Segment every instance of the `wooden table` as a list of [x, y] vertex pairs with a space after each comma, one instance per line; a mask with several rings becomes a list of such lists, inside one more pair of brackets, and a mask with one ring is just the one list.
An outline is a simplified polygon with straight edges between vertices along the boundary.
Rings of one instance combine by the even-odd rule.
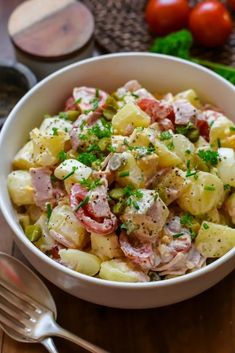
[[[235, 353], [235, 271], [225, 279], [211, 289], [196, 297], [178, 304], [158, 309], [140, 310], [124, 310], [112, 309], [88, 303], [68, 295], [45, 280], [55, 299], [58, 310], [58, 322], [63, 326], [84, 338], [101, 346], [113, 353]], [[6, 23], [9, 15], [16, 5], [23, 0], [0, 0], [0, 59], [13, 59], [13, 51], [7, 35]], [[0, 353], [42, 353], [46, 351], [39, 345], [27, 345], [14, 342], [0, 331]], [[0, 214], [0, 251], [11, 253], [24, 260], [22, 255], [13, 243], [11, 231]], [[69, 343], [61, 340], [55, 340], [60, 353], [70, 353], [83, 351]]]

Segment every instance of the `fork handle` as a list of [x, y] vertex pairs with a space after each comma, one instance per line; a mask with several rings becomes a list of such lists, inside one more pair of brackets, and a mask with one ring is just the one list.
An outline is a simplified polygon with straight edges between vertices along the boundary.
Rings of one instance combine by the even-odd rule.
[[108, 352], [89, 342], [83, 339], [64, 329], [54, 322], [52, 331], [49, 333], [53, 336], [57, 336], [68, 340], [87, 350], [88, 352], [95, 353], [108, 353]]
[[52, 338], [49, 337], [44, 339], [41, 342], [41, 344], [49, 351], [47, 352], [54, 353], [58, 353], [58, 351], [55, 346], [53, 341]]

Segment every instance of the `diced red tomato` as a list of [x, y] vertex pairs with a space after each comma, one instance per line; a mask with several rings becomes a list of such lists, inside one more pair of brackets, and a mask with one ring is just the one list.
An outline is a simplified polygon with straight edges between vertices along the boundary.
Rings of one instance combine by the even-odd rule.
[[208, 141], [209, 139], [209, 134], [210, 128], [208, 122], [208, 121], [200, 119], [197, 119], [197, 121], [196, 125], [199, 129], [201, 137], [202, 136], [203, 137]]

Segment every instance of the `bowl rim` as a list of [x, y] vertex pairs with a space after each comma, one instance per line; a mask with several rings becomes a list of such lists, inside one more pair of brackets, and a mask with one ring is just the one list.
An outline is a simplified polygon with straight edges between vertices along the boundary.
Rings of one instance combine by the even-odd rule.
[[[142, 289], [142, 290], [151, 288], [166, 287], [173, 285], [181, 284], [190, 281], [214, 271], [224, 263], [225, 263], [235, 256], [235, 247], [214, 262], [202, 268], [186, 274], [177, 277], [154, 282], [119, 282], [92, 277], [75, 271], [57, 262], [49, 257], [40, 250], [25, 236], [24, 232], [20, 229], [15, 217], [11, 217], [10, 211], [5, 206], [4, 200], [1, 196], [2, 188], [0, 188], [0, 208], [5, 219], [17, 238], [30, 250], [33, 255], [41, 261], [52, 267], [56, 270], [61, 271], [79, 281], [84, 282], [103, 287], [112, 287], [124, 289]], [[235, 91], [235, 87], [229, 82], [215, 73], [197, 64], [178, 58], [166, 55], [140, 52], [129, 52], [127, 53], [122, 53], [108, 54], [83, 60], [80, 61], [67, 66], [53, 73], [38, 83], [29, 91], [25, 95], [16, 105], [11, 112], [0, 134], [0, 150], [3, 150], [4, 146], [3, 143], [8, 134], [8, 127], [11, 121], [15, 119], [16, 113], [30, 96], [47, 82], [56, 77], [61, 75], [75, 67], [79, 67], [91, 62], [123, 57], [154, 57], [172, 62], [180, 63], [189, 66], [206, 73], [220, 81], [222, 84]]]

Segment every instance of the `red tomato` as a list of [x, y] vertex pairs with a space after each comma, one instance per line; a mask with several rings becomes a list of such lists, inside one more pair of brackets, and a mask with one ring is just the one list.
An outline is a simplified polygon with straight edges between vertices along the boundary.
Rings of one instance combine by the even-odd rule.
[[227, 0], [227, 2], [232, 9], [235, 10], [235, 0]]
[[232, 20], [229, 13], [221, 2], [216, 0], [207, 0], [197, 4], [191, 12], [189, 19], [189, 27], [192, 33], [195, 40], [202, 45], [208, 47], [215, 47], [219, 46], [224, 45], [228, 38], [231, 33], [233, 25]]
[[146, 20], [148, 24], [151, 31], [159, 35], [165, 35], [171, 32], [176, 31], [182, 28], [187, 26], [190, 9], [187, 0], [149, 0], [146, 9], [145, 14]]

